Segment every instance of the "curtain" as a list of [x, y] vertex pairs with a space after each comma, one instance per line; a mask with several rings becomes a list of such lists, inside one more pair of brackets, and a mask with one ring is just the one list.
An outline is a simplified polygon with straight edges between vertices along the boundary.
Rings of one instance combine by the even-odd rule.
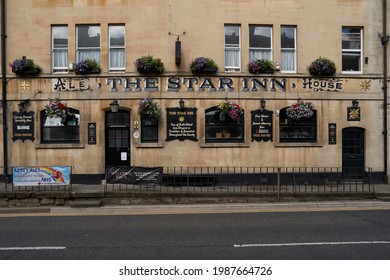
[[125, 69], [125, 50], [123, 49], [111, 49], [110, 52], [110, 69]]
[[89, 59], [96, 60], [100, 65], [100, 48], [99, 50], [91, 49], [79, 49], [78, 52], [78, 61], [80, 61], [85, 59]]
[[265, 50], [253, 49], [249, 51], [249, 55], [250, 61], [257, 59], [267, 59], [272, 61], [271, 52], [271, 50]]
[[239, 59], [240, 54], [240, 50], [238, 49], [225, 49], [225, 67], [232, 68], [240, 68], [240, 57]]
[[63, 49], [59, 50], [53, 50], [53, 66], [54, 70], [59, 69], [68, 69], [68, 50], [66, 49]]
[[281, 70], [284, 71], [295, 71], [295, 51], [293, 50], [282, 50], [281, 53]]

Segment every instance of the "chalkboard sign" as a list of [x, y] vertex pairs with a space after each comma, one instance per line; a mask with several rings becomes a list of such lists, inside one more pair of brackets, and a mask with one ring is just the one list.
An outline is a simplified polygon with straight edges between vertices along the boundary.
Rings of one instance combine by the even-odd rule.
[[256, 140], [257, 141], [269, 141], [269, 140], [273, 141], [273, 113], [272, 111], [264, 110], [257, 110], [255, 111], [251, 111], [251, 125], [252, 137], [252, 141]]
[[197, 141], [197, 108], [167, 108], [167, 137], [166, 141], [177, 140], [183, 141], [184, 140], [188, 140]]
[[12, 113], [13, 117], [13, 135], [12, 140], [15, 141], [19, 139], [23, 141], [28, 140], [34, 141], [35, 137], [34, 136], [34, 112], [27, 112], [21, 111], [23, 112], [14, 112]]

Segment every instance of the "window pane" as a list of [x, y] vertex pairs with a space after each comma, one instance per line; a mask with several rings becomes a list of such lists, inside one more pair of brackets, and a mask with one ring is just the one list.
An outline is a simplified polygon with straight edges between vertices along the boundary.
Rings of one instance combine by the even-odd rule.
[[342, 59], [342, 71], [361, 71], [361, 56], [360, 52], [343, 52]]
[[290, 48], [295, 49], [295, 27], [282, 27], [281, 30], [281, 48]]
[[110, 42], [110, 47], [124, 47], [125, 43], [125, 27], [123, 26], [110, 26], [109, 29]]
[[282, 50], [281, 53], [281, 70], [284, 71], [294, 71], [295, 69], [295, 50]]
[[53, 44], [53, 48], [68, 48], [68, 27], [66, 26], [57, 26], [52, 28]]
[[249, 39], [250, 47], [253, 48], [253, 47], [260, 48], [271, 48], [271, 35], [272, 29], [271, 27], [259, 26], [250, 26], [249, 29]]
[[78, 26], [77, 32], [78, 46], [80, 48], [92, 48], [90, 47], [100, 48], [100, 26], [96, 26], [80, 25], [82, 26]]
[[239, 47], [240, 41], [239, 37], [240, 33], [240, 27], [238, 26], [225, 26], [225, 46], [234, 46]]
[[344, 27], [342, 31], [342, 48], [345, 49], [361, 49], [361, 29], [357, 28], [352, 28]]

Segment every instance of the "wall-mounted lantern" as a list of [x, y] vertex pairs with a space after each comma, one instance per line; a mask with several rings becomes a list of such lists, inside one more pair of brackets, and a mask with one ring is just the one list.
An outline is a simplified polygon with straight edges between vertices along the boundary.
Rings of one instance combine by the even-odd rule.
[[115, 113], [118, 112], [119, 108], [119, 104], [117, 100], [115, 98], [110, 104], [111, 112]]

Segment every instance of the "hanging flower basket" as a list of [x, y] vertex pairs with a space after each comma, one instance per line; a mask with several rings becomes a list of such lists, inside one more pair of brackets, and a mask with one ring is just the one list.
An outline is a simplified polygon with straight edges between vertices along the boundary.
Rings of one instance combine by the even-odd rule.
[[149, 56], [143, 56], [134, 61], [134, 64], [137, 69], [138, 72], [142, 74], [159, 74], [163, 73], [164, 67], [164, 65], [160, 58], [155, 58], [151, 55], [147, 55]]
[[319, 57], [319, 58], [313, 61], [308, 67], [308, 69], [311, 75], [318, 76], [326, 76], [333, 75], [336, 71], [336, 67], [335, 63], [331, 60], [327, 58], [323, 57]]
[[74, 65], [74, 69], [76, 74], [80, 75], [85, 74], [98, 74], [101, 72], [101, 68], [99, 64], [96, 60], [90, 59], [84, 59]]
[[262, 74], [260, 73], [267, 74], [273, 74], [275, 70], [275, 69], [274, 65], [272, 61], [267, 59], [254, 59], [256, 60], [252, 60], [248, 65], [249, 72], [252, 74]]
[[314, 110], [316, 109], [313, 103], [299, 99], [298, 102], [293, 104], [286, 109], [286, 113], [287, 117], [295, 120], [305, 118], [309, 118], [313, 116], [314, 114]]
[[13, 73], [14, 73], [21, 76], [32, 76], [40, 74], [42, 70], [40, 66], [34, 63], [35, 62], [31, 59], [27, 59], [26, 57], [21, 58], [23, 59], [17, 59], [12, 62], [13, 63], [8, 63], [11, 68]]
[[152, 98], [149, 97], [142, 100], [138, 103], [138, 113], [142, 118], [152, 120], [158, 120], [162, 114], [162, 110], [161, 109], [158, 105], [156, 101], [155, 103]]
[[190, 68], [193, 74], [214, 74], [218, 71], [218, 67], [214, 60], [210, 58], [206, 57], [197, 57], [199, 58], [195, 58], [191, 63]]
[[226, 99], [226, 100], [220, 102], [217, 106], [219, 113], [219, 119], [222, 123], [223, 122], [230, 120], [233, 122], [237, 122], [239, 119], [242, 114], [243, 116], [244, 111], [243, 110], [238, 104]]
[[45, 112], [47, 116], [47, 117], [54, 118], [52, 117], [63, 119], [67, 119], [65, 118], [69, 115], [69, 111], [66, 103], [61, 102], [59, 99], [54, 99], [56, 100], [49, 100], [49, 105], [48, 103], [45, 107]]

